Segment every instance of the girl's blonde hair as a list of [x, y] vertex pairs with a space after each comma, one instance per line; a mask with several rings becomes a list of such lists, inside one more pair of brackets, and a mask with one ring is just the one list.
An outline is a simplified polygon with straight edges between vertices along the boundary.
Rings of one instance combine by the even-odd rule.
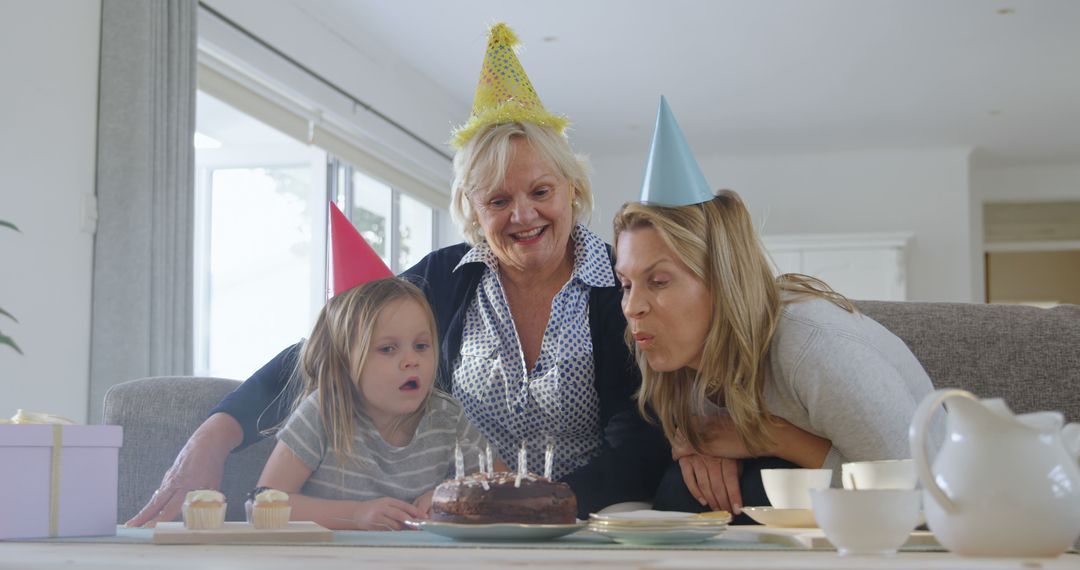
[[[669, 440], [673, 440], [678, 427], [684, 426], [683, 433], [692, 447], [700, 453], [704, 442], [702, 435], [689, 427], [693, 416], [702, 413], [706, 400], [726, 407], [747, 450], [754, 455], [761, 455], [776, 444], [767, 426], [771, 417], [762, 398], [770, 344], [778, 324], [783, 304], [811, 297], [828, 299], [849, 311], [856, 310], [849, 301], [816, 278], [793, 273], [774, 277], [768, 258], [753, 227], [752, 218], [737, 193], [723, 189], [710, 202], [680, 207], [666, 207], [634, 203], [625, 204], [614, 218], [615, 241], [623, 231], [653, 228], [669, 247], [705, 286], [712, 296], [710, 327], [705, 338], [700, 366], [696, 372], [686, 367], [668, 373], [651, 369], [645, 356], [639, 352], [635, 356], [642, 373], [642, 385], [637, 395], [639, 410], [648, 419], [655, 414]], [[626, 339], [633, 351], [633, 340], [628, 326]]]
[[[302, 387], [294, 404], [294, 408], [309, 395], [317, 389], [319, 414], [330, 449], [342, 458], [353, 452], [354, 419], [362, 410], [361, 396], [357, 383], [367, 358], [376, 323], [382, 311], [395, 300], [411, 300], [419, 304], [425, 312], [432, 335], [431, 345], [435, 361], [438, 362], [438, 344], [435, 320], [427, 299], [418, 287], [401, 278], [387, 278], [366, 283], [348, 290], [330, 299], [319, 314], [311, 334], [301, 349], [298, 366]], [[406, 422], [424, 414], [431, 394], [430, 390], [426, 399], [416, 412], [397, 421]], [[354, 348], [359, 356], [357, 363], [350, 360]]]
[[572, 207], [574, 223], [587, 221], [592, 212], [593, 200], [586, 159], [574, 153], [566, 137], [547, 127], [543, 127], [529, 122], [512, 122], [492, 125], [471, 138], [455, 155], [453, 165], [454, 176], [450, 209], [452, 217], [459, 226], [467, 242], [473, 246], [484, 239], [475, 211], [469, 199], [475, 191], [486, 191], [501, 185], [513, 155], [512, 142], [516, 139], [525, 139], [532, 148], [549, 162], [559, 175], [569, 182], [573, 193]]

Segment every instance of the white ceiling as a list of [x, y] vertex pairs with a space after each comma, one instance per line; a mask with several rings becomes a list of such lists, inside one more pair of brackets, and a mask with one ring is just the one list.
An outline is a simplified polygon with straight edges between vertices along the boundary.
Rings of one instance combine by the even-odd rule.
[[465, 120], [484, 51], [487, 24], [504, 20], [516, 31], [525, 48], [518, 54], [547, 108], [572, 118], [575, 147], [590, 154], [641, 153], [647, 148], [659, 94], [665, 94], [696, 153], [776, 154], [876, 149], [973, 147], [977, 165], [996, 166], [1080, 162], [1080, 0], [685, 0], [324, 0], [295, 4], [329, 22], [342, 37], [361, 35], [382, 45], [460, 100]]

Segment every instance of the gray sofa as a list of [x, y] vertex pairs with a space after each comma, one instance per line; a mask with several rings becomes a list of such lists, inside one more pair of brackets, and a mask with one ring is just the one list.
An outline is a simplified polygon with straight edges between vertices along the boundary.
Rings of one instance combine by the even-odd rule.
[[[1002, 396], [1014, 411], [1061, 410], [1069, 421], [1080, 421], [1080, 306], [1060, 306], [1049, 310], [1017, 306], [934, 303], [859, 302], [860, 309], [902, 338], [922, 363], [937, 387], [961, 387], [983, 397]], [[134, 515], [149, 498], [185, 441], [220, 399], [239, 384], [233, 380], [187, 377], [161, 377], [139, 379], [116, 385], [104, 396], [103, 423], [124, 426], [124, 443], [120, 455], [118, 519], [121, 523]], [[269, 438], [229, 457], [222, 488], [229, 502], [228, 520], [243, 520], [242, 498], [254, 485], [274, 442]]]

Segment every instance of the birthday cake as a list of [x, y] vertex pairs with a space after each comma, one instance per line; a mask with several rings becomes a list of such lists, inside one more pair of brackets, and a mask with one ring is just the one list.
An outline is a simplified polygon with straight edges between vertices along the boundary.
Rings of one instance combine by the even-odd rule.
[[519, 478], [515, 473], [485, 473], [481, 472], [444, 482], [436, 487], [432, 498], [431, 517], [433, 521], [474, 524], [507, 523], [532, 524], [572, 524], [576, 521], [577, 504], [575, 495], [567, 484], [553, 481], [530, 473]]

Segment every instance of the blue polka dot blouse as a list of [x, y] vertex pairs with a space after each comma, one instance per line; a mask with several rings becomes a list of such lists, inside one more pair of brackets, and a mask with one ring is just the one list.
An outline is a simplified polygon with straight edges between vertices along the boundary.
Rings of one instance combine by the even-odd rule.
[[469, 263], [482, 263], [486, 266], [476, 296], [466, 311], [460, 355], [453, 366], [453, 394], [460, 402], [469, 418], [498, 451], [500, 457], [513, 469], [517, 469], [518, 449], [526, 441], [529, 471], [543, 474], [545, 448], [548, 441], [554, 442], [553, 478], [558, 479], [587, 464], [600, 450], [603, 435], [599, 423], [599, 403], [594, 381], [594, 362], [589, 321], [589, 293], [591, 287], [615, 286], [606, 244], [583, 225], [577, 225], [571, 237], [575, 245], [574, 269], [571, 277], [553, 299], [551, 313], [543, 337], [539, 356], [533, 370], [525, 370], [525, 359], [508, 304], [499, 279], [497, 258], [485, 242], [476, 245], [461, 260], [455, 270]]

